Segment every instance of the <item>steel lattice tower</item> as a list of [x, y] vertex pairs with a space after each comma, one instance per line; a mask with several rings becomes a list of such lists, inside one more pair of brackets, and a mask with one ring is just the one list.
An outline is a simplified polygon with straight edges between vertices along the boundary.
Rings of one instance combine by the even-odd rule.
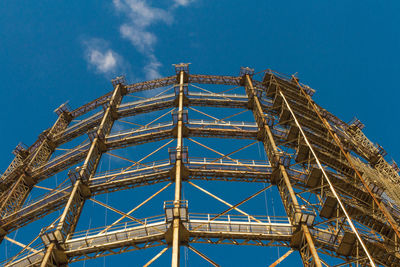
[[[394, 162], [388, 163], [383, 148], [371, 142], [362, 132], [363, 124], [355, 118], [350, 124], [344, 122], [316, 104], [312, 98], [314, 90], [303, 84], [294, 76], [286, 76], [270, 70], [255, 74], [251, 68], [241, 68], [239, 76], [223, 76], [190, 74], [188, 64], [175, 64], [176, 75], [164, 78], [127, 85], [123, 76], [112, 80], [112, 91], [74, 110], [63, 104], [56, 111], [58, 118], [52, 127], [44, 131], [30, 148], [20, 144], [13, 152], [15, 157], [0, 179], [0, 237], [23, 247], [20, 252], [1, 264], [12, 266], [62, 266], [73, 262], [159, 246], [159, 251], [145, 266], [149, 265], [169, 249], [172, 255], [171, 266], [179, 266], [181, 248], [186, 247], [206, 260], [213, 266], [220, 266], [196, 247], [195, 243], [267, 246], [281, 246], [291, 249], [271, 266], [279, 263], [293, 251], [297, 251], [304, 266], [400, 266], [399, 246], [400, 198], [398, 167]], [[275, 189], [281, 201], [285, 217], [249, 214], [241, 206], [271, 189]], [[95, 197], [113, 192], [135, 192], [140, 188], [151, 188], [154, 192], [129, 211], [101, 201]], [[238, 197], [231, 203], [210, 192], [203, 186], [216, 181], [225, 184], [252, 184], [265, 185], [244, 197]], [[79, 223], [90, 208], [89, 201], [106, 208], [120, 217], [112, 223], [95, 229]], [[224, 210], [215, 210], [212, 204], [203, 209], [207, 213], [193, 213], [191, 195], [183, 195], [183, 185], [227, 205]], [[7, 235], [32, 223], [44, 220], [51, 217], [35, 234], [36, 238], [28, 244], [19, 243]], [[140, 216], [143, 206], [168, 188], [172, 190], [173, 195], [163, 200], [164, 215], [159, 216]], [[157, 144], [143, 156], [115, 152], [152, 143]], [[101, 167], [104, 155], [118, 159], [119, 169], [113, 170]], [[255, 144], [264, 149], [267, 159], [261, 159], [253, 153], [245, 152]], [[67, 179], [53, 187], [45, 183], [58, 176]], [[207, 153], [191, 149], [194, 145], [215, 155], [209, 158]], [[150, 160], [156, 154], [169, 160]], [[247, 120], [230, 121], [233, 117]], [[156, 119], [150, 118], [152, 113], [158, 114]], [[246, 160], [236, 156], [245, 154]], [[201, 115], [208, 119], [195, 119]], [[225, 109], [235, 113], [225, 113]], [[142, 121], [134, 119], [141, 116]]]

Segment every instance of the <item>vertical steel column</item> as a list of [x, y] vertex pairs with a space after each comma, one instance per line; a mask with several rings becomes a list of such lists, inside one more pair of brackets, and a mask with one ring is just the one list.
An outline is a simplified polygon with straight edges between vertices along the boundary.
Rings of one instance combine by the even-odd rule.
[[315, 266], [322, 267], [321, 261], [317, 252], [307, 224], [301, 222], [302, 210], [301, 210], [296, 196], [290, 181], [290, 179], [285, 167], [281, 162], [280, 156], [271, 130], [265, 118], [259, 98], [253, 86], [252, 79], [247, 72], [243, 77], [244, 81], [243, 81], [256, 122], [262, 135], [261, 137], [269, 160], [274, 169], [275, 182], [276, 182], [285, 208], [288, 215], [294, 223], [299, 223], [302, 234], [303, 235], [299, 251], [303, 262], [304, 266]]
[[49, 233], [45, 233], [47, 236], [46, 240], [51, 243], [47, 244], [46, 257], [42, 259], [41, 267], [52, 265], [63, 265], [68, 263], [68, 260], [62, 251], [64, 242], [73, 234], [78, 221], [86, 199], [90, 196], [90, 192], [88, 185], [96, 172], [102, 153], [106, 150], [105, 143], [105, 138], [111, 130], [115, 119], [117, 118], [116, 111], [117, 106], [121, 103], [123, 96], [126, 92], [126, 89], [123, 84], [119, 83], [116, 86], [107, 108], [104, 113], [103, 117], [94, 137], [90, 148], [84, 163], [77, 173], [73, 174], [73, 179], [76, 179], [69, 198], [60, 219], [55, 229], [52, 229]]
[[184, 70], [180, 70], [179, 75], [179, 85], [178, 108], [177, 133], [176, 159], [175, 168], [176, 168], [175, 177], [175, 195], [174, 200], [172, 230], [173, 228], [172, 251], [172, 260], [171, 267], [179, 267], [180, 263], [180, 255], [181, 223], [180, 208], [182, 185], [182, 148], [183, 126], [183, 112], [184, 90]]

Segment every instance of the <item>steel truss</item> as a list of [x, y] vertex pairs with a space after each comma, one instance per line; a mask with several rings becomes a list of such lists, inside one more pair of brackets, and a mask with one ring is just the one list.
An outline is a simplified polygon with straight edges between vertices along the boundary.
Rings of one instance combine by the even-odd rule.
[[[397, 164], [385, 161], [385, 150], [369, 141], [362, 131], [363, 124], [357, 120], [347, 124], [317, 105], [311, 97], [315, 91], [302, 83], [295, 76], [289, 77], [269, 70], [263, 72], [263, 79], [256, 79], [252, 68], [242, 68], [239, 76], [194, 75], [189, 73], [188, 64], [175, 64], [176, 75], [142, 83], [127, 84], [122, 76], [112, 80], [114, 90], [74, 110], [63, 104], [56, 111], [58, 118], [52, 127], [40, 134], [37, 141], [29, 147], [19, 144], [13, 152], [15, 157], [0, 179], [0, 240], [12, 232], [59, 210], [62, 215], [40, 232], [37, 238], [16, 255], [2, 263], [9, 266], [55, 266], [147, 248], [161, 246], [162, 250], [144, 266], [150, 265], [171, 247], [172, 254], [171, 266], [179, 266], [181, 246], [186, 246], [214, 266], [220, 266], [191, 245], [197, 243], [289, 247], [289, 251], [271, 266], [276, 265], [290, 255], [293, 250], [298, 251], [304, 266], [318, 266], [356, 264], [364, 266], [400, 266], [399, 246], [400, 198], [397, 189], [400, 181]], [[265, 183], [278, 189], [287, 217], [258, 216], [248, 214], [238, 207], [268, 188], [263, 189], [234, 205], [227, 202], [197, 185], [196, 181], [212, 181]], [[126, 214], [93, 198], [98, 195], [156, 184], [166, 184], [163, 188]], [[102, 228], [75, 231], [84, 205], [89, 200], [123, 215], [116, 222]], [[187, 201], [181, 196], [184, 182], [227, 205], [229, 209], [217, 214], [201, 214], [188, 212]], [[174, 200], [165, 202], [165, 215], [139, 219], [130, 215], [172, 184], [175, 185]], [[114, 154], [113, 150], [159, 142], [167, 142], [140, 160], [132, 160]], [[246, 140], [251, 143], [228, 154], [220, 152], [202, 143], [205, 138], [217, 138]], [[231, 121], [217, 118], [197, 108], [228, 108], [241, 110], [230, 118], [247, 111], [251, 113], [255, 121]], [[264, 148], [268, 161], [235, 159], [232, 155], [259, 142]], [[117, 170], [97, 171], [103, 154], [131, 162], [128, 166]], [[217, 154], [218, 158], [188, 156], [188, 149], [182, 144], [185, 140]], [[67, 181], [56, 188], [44, 188], [40, 183], [68, 169]], [[160, 111], [167, 112], [144, 126], [123, 120]], [[177, 145], [169, 148], [169, 159], [152, 161], [145, 160], [174, 141]], [[157, 88], [166, 89], [153, 97], [140, 97], [136, 101], [126, 97]], [[220, 93], [197, 86], [203, 84], [234, 87]], [[124, 131], [112, 131], [115, 122], [128, 123], [134, 126]], [[28, 200], [29, 196], [36, 187], [47, 189], [46, 193]], [[204, 115], [208, 119], [192, 119], [188, 117], [188, 110]], [[85, 139], [86, 133], [89, 138], [77, 145], [76, 140]], [[242, 89], [241, 94], [231, 93], [237, 88]], [[158, 122], [167, 116], [173, 120]]]

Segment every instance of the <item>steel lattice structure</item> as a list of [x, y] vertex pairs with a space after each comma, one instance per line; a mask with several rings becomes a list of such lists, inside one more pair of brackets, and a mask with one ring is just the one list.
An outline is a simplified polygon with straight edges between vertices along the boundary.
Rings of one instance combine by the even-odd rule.
[[[273, 264], [277, 264], [294, 251], [298, 251], [304, 266], [379, 266], [400, 266], [400, 256], [398, 247], [400, 211], [397, 207], [400, 202], [398, 165], [386, 162], [383, 148], [369, 141], [362, 131], [363, 125], [356, 119], [349, 123], [344, 122], [316, 104], [312, 98], [314, 90], [303, 84], [294, 76], [289, 77], [270, 70], [255, 75], [251, 68], [241, 68], [239, 76], [223, 76], [190, 74], [188, 64], [175, 64], [176, 75], [146, 82], [127, 84], [122, 76], [112, 80], [112, 91], [74, 110], [63, 104], [56, 111], [58, 118], [52, 127], [44, 131], [33, 145], [26, 147], [20, 144], [14, 151], [15, 158], [1, 177], [0, 228], [1, 240], [19, 243], [6, 235], [61, 210], [60, 215], [51, 223], [44, 225], [37, 238], [22, 248], [21, 252], [2, 263], [9, 266], [58, 266], [89, 259], [158, 246], [163, 248], [145, 266], [149, 265], [170, 248], [172, 257], [171, 266], [179, 266], [181, 247], [185, 246], [215, 266], [219, 266], [203, 252], [194, 247], [194, 243], [269, 246], [283, 246], [291, 249]], [[162, 188], [127, 213], [93, 198], [98, 195], [124, 190], [133, 190], [142, 186], [154, 186], [162, 183]], [[260, 190], [232, 204], [211, 193], [198, 184], [199, 181], [214, 181], [268, 184]], [[238, 207], [271, 187], [277, 188], [286, 217], [257, 216], [245, 212]], [[100, 228], [77, 231], [77, 225], [89, 200], [123, 216], [113, 223]], [[181, 193], [184, 184], [205, 193], [228, 206], [222, 213], [211, 209], [207, 214], [192, 213], [187, 201]], [[131, 214], [171, 185], [175, 195], [164, 202], [164, 215], [139, 219]], [[169, 140], [141, 159], [127, 159], [110, 151]], [[224, 154], [204, 143], [200, 140], [223, 138], [227, 144], [236, 139], [247, 143]], [[254, 144], [261, 144], [268, 160], [238, 159], [234, 155]], [[117, 170], [100, 172], [101, 157], [106, 154], [128, 161], [129, 165]], [[191, 151], [183, 142], [189, 142], [217, 154], [217, 158], [191, 157]], [[53, 176], [67, 172], [68, 179], [53, 189], [39, 185]], [[222, 118], [210, 115], [200, 108], [237, 110], [235, 114]], [[126, 120], [142, 115], [168, 111], [161, 116], [142, 124]], [[149, 157], [168, 148], [168, 160], [147, 161]], [[228, 119], [246, 112], [253, 121], [228, 121]], [[37, 188], [46, 189], [45, 193], [32, 200], [28, 197]], [[114, 130], [116, 122], [128, 123], [131, 127], [123, 131]], [[191, 112], [196, 112], [213, 119], [191, 119]], [[76, 140], [85, 136], [89, 139], [79, 144]], [[73, 144], [68, 148], [61, 148], [68, 144]]]

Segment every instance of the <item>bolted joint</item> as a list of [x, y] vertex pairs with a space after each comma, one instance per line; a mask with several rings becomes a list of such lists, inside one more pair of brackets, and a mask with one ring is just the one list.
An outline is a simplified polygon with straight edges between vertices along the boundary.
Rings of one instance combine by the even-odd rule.
[[174, 220], [176, 218], [180, 218], [180, 212], [179, 203], [174, 203], [173, 212], [173, 216]]
[[300, 228], [298, 228], [296, 232], [294, 232], [291, 238], [290, 243], [290, 247], [297, 250], [300, 250], [305, 241], [304, 233], [302, 229]]
[[[186, 83], [185, 82], [182, 86], [182, 91], [184, 96], [187, 96], [188, 94], [188, 84]], [[181, 85], [180, 84], [176, 84], [175, 86], [174, 84], [174, 90], [175, 96], [179, 96], [180, 93], [180, 89]]]
[[247, 67], [241, 67], [240, 70], [239, 77], [241, 78], [240, 80], [240, 84], [243, 86], [247, 84], [247, 76], [249, 76], [251, 78], [254, 74], [254, 69]]
[[56, 229], [55, 229], [53, 225], [49, 230], [42, 229], [40, 236], [44, 244], [47, 251], [47, 253], [51, 253], [51, 262], [56, 265], [59, 266], [65, 266], [68, 262], [68, 258], [65, 253], [65, 248], [64, 244], [65, 240], [60, 230]]
[[97, 130], [97, 128], [96, 128], [91, 131], [87, 133], [89, 139], [92, 144], [94, 140], [96, 140], [94, 139], [98, 137]]
[[321, 185], [323, 180], [323, 175], [322, 170], [316, 167], [312, 167], [311, 171], [309, 173], [306, 178], [305, 183], [308, 187], [313, 188], [314, 188]]
[[182, 160], [182, 150], [180, 147], [176, 149], [176, 160]]
[[36, 179], [35, 180], [31, 177], [32, 176], [28, 174], [28, 171], [26, 171], [21, 175], [23, 176], [21, 176], [24, 181], [24, 182], [27, 186], [31, 187], [35, 184], [36, 184], [37, 181], [35, 181]]
[[116, 106], [117, 105], [111, 105], [110, 108], [110, 113], [111, 117], [113, 120], [117, 120], [119, 117], [118, 112]]
[[258, 111], [256, 106], [253, 106], [253, 112], [255, 119], [256, 122], [258, 127], [261, 129], [264, 129], [262, 130], [267, 131], [266, 127], [265, 126], [266, 123], [263, 114], [260, 114]]
[[240, 68], [240, 72], [239, 76], [242, 77], [246, 75], [253, 76], [254, 74], [254, 69], [247, 67], [242, 67]]
[[182, 121], [184, 123], [188, 123], [188, 110], [182, 110], [181, 112], [177, 111], [174, 111], [171, 113], [172, 117], [173, 125], [177, 125], [178, 123], [178, 121]]
[[278, 159], [279, 164], [284, 166], [287, 167], [290, 165], [291, 158], [290, 155], [287, 154], [283, 152], [278, 152], [278, 154], [276, 156]]
[[54, 150], [57, 146], [56, 145], [52, 139], [51, 135], [50, 134], [50, 129], [48, 129], [40, 133], [38, 138], [41, 142], [42, 146], [44, 143], [50, 150]]
[[88, 133], [88, 136], [91, 143], [97, 142], [96, 143], [96, 145], [99, 152], [102, 153], [108, 150], [105, 142], [105, 138], [104, 134], [100, 131], [96, 129]]
[[127, 89], [126, 85], [121, 84], [120, 86], [120, 90], [121, 96], [123, 96], [127, 94], [128, 93], [128, 89]]
[[250, 86], [244, 86], [245, 91], [249, 98], [249, 99], [253, 99], [254, 96], [253, 91]]
[[166, 220], [167, 223], [171, 222], [175, 219], [179, 218], [182, 221], [188, 221], [188, 201], [186, 200], [177, 200], [171, 201], [173, 200], [169, 201], [165, 201], [164, 204], [164, 208]]
[[297, 75], [297, 71], [295, 74], [291, 76], [291, 79], [292, 83], [296, 84], [296, 86], [298, 82], [299, 84], [299, 78], [294, 75]]
[[308, 226], [312, 226], [315, 220], [315, 215], [312, 211], [308, 209], [303, 205], [301, 206], [300, 207], [300, 211], [296, 211], [294, 215], [294, 225], [299, 225], [304, 224]]
[[353, 232], [345, 231], [340, 241], [339, 245], [336, 250], [337, 254], [345, 256], [349, 256], [353, 254], [352, 252], [354, 251], [356, 247], [357, 239], [356, 235]]
[[88, 180], [89, 179], [85, 178], [89, 176], [86, 173], [83, 178], [80, 173], [81, 169], [81, 167], [78, 167], [73, 170], [70, 170], [68, 173], [68, 177], [70, 180], [72, 185], [74, 185], [79, 179], [81, 182], [79, 188], [79, 190], [81, 194], [85, 199], [90, 197], [91, 196], [91, 192], [90, 189], [87, 184]]
[[360, 120], [355, 117], [348, 123], [349, 130], [353, 130], [357, 129], [362, 130], [365, 126]]
[[58, 116], [61, 118], [67, 123], [71, 122], [73, 119], [73, 117], [71, 113], [69, 112], [64, 112], [60, 115]]
[[75, 182], [78, 180], [82, 180], [81, 179], [80, 173], [81, 167], [76, 167], [75, 169], [71, 170], [70, 169], [68, 173], [68, 177], [70, 180], [72, 185], [76, 183]]
[[[103, 142], [104, 144], [105, 140], [105, 133], [104, 128], [101, 128], [97, 129], [97, 130], [95, 138], [97, 138], [97, 142], [101, 142], [99, 143]], [[102, 151], [101, 148], [100, 150]]]
[[118, 85], [122, 85], [122, 87], [125, 87], [126, 83], [126, 80], [124, 75], [120, 75], [122, 76], [119, 76], [111, 80], [112, 85], [115, 89], [117, 86]]
[[15, 148], [12, 152], [13, 155], [18, 156], [18, 155], [23, 159], [25, 159], [28, 155], [29, 154], [27, 146], [21, 142], [15, 147]]
[[[245, 86], [245, 90], [248, 97], [247, 108], [251, 110], [252, 110], [257, 106], [255, 103], [256, 99], [255, 98], [261, 99], [263, 92], [262, 90], [255, 88], [253, 89], [248, 86]], [[245, 82], [242, 84], [245, 85]]]
[[247, 109], [252, 110], [253, 110], [255, 106], [254, 101], [254, 99], [250, 99], [250, 97], [248, 94], [249, 98], [249, 99], [247, 103]]
[[253, 93], [253, 98], [254, 96], [256, 97], [260, 99], [261, 99], [263, 92], [263, 90], [256, 87], [254, 87], [254, 89], [252, 93]]
[[311, 88], [307, 85], [302, 85], [302, 86], [306, 93], [307, 94], [311, 97], [313, 96], [316, 91], [314, 91], [316, 90]]
[[176, 163], [177, 160], [181, 160], [183, 163], [187, 163], [188, 161], [188, 148], [186, 145], [185, 147], [177, 148], [173, 147], [168, 149], [170, 163]]
[[[66, 102], [62, 104], [61, 105], [53, 111], [59, 116], [71, 116], [70, 112], [71, 110], [68, 104], [68, 102]], [[71, 118], [72, 120], [72, 117]]]
[[[188, 169], [181, 161], [180, 165], [181, 171], [181, 177], [182, 181], [187, 181], [189, 178], [190, 171]], [[177, 165], [175, 162], [175, 164], [169, 171], [169, 175], [171, 178], [171, 182], [173, 182], [175, 181], [174, 177], [176, 176], [176, 169]]]
[[265, 72], [262, 80], [264, 84], [269, 84], [271, 82], [274, 75], [271, 71], [272, 70], [269, 70], [265, 71]]
[[83, 198], [87, 199], [91, 197], [91, 192], [89, 186], [88, 187], [87, 183], [81, 183], [79, 189], [80, 192]]
[[7, 232], [1, 225], [2, 224], [0, 220], [0, 242], [1, 242], [5, 235], [6, 237], [7, 233]]
[[[189, 135], [189, 128], [184, 124], [183, 123], [182, 130], [182, 137], [188, 137]], [[175, 137], [173, 138], [177, 138], [178, 134], [178, 127], [176, 124], [175, 126], [172, 130], [172, 135]]]
[[[4, 181], [0, 181], [0, 191], [3, 191], [9, 188], [9, 185], [3, 180]], [[0, 236], [1, 234], [1, 229], [0, 231]]]
[[[59, 124], [57, 125], [69, 124], [73, 119], [74, 118], [72, 114], [71, 115], [71, 110], [67, 104], [67, 102], [63, 104], [54, 111], [58, 116], [59, 117], [57, 123]], [[55, 130], [51, 131], [54, 132], [54, 131]]]
[[337, 212], [341, 210], [338, 210], [338, 201], [336, 198], [332, 193], [328, 192], [327, 192], [322, 205], [319, 212], [319, 216], [325, 218], [329, 219], [334, 217], [338, 215]]
[[[186, 107], [189, 105], [189, 98], [185, 95], [183, 95], [183, 106]], [[177, 96], [174, 100], [173, 105], [174, 103], [174, 106], [178, 108], [179, 106], [179, 96]]]
[[273, 168], [271, 175], [271, 183], [272, 185], [276, 185], [279, 184], [283, 177], [281, 171], [279, 167], [274, 167], [276, 168]]
[[176, 76], [177, 74], [177, 81], [180, 82], [180, 75], [182, 71], [183, 73], [183, 81], [184, 83], [188, 83], [189, 73], [189, 64], [191, 63], [181, 63], [177, 64], [173, 64], [175, 68]]
[[47, 144], [47, 145], [49, 148], [50, 149], [53, 151], [55, 150], [57, 146], [53, 140], [50, 136], [47, 136], [46, 140]]
[[61, 243], [62, 245], [65, 241], [64, 237], [60, 230], [55, 228], [53, 225], [52, 227], [46, 230], [44, 229], [42, 229], [40, 236], [42, 240], [42, 241], [46, 248], [50, 246], [51, 243], [55, 243], [59, 247]]
[[105, 142], [105, 138], [99, 138], [98, 143], [98, 149], [100, 153], [103, 153], [107, 151], [107, 147]]

